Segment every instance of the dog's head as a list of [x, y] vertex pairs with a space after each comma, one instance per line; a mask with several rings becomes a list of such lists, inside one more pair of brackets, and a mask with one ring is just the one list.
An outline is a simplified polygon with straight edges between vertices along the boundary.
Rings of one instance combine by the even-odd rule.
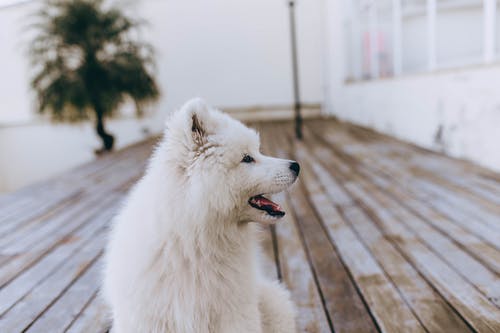
[[251, 222], [272, 223], [285, 215], [280, 206], [263, 196], [283, 191], [295, 181], [299, 173], [299, 166], [298, 162], [265, 156], [260, 151], [259, 135], [253, 130], [223, 113], [209, 106], [202, 99], [192, 99], [176, 112], [167, 124], [166, 136], [167, 154], [170, 167], [175, 169], [173, 177], [178, 177], [187, 193], [193, 208], [198, 209], [202, 207], [222, 217], [230, 215], [236, 216], [238, 222]]

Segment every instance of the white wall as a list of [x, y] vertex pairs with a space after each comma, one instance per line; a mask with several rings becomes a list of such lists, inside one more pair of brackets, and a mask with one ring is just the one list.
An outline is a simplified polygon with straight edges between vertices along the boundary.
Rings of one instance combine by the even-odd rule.
[[[119, 147], [143, 137], [142, 130], [146, 126], [151, 132], [159, 132], [162, 128], [166, 115], [190, 97], [203, 96], [212, 104], [223, 107], [238, 107], [291, 105], [292, 92], [288, 12], [287, 2], [283, 0], [146, 0], [141, 1], [115, 0], [134, 15], [146, 19], [150, 23], [142, 29], [142, 36], [153, 43], [157, 54], [157, 76], [163, 95], [148, 117], [137, 123], [127, 117], [109, 122], [110, 131], [117, 136], [117, 142]], [[33, 33], [27, 31], [28, 17], [37, 7], [40, 1], [36, 1], [0, 10], [0, 192], [11, 190], [57, 173], [93, 158], [92, 150], [100, 145], [93, 133], [91, 124], [55, 126], [34, 115], [34, 95], [29, 88], [29, 67], [26, 53]], [[298, 1], [297, 14], [301, 91], [303, 102], [321, 103], [323, 98], [321, 75], [321, 38], [322, 0], [316, 1]]]
[[[500, 150], [498, 146], [500, 139], [500, 64], [460, 68], [370, 81], [346, 83], [344, 79], [346, 72], [346, 59], [339, 50], [345, 41], [342, 32], [341, 18], [342, 8], [340, 1], [330, 1], [327, 9], [328, 25], [327, 29], [328, 89], [327, 101], [328, 111], [342, 119], [361, 124], [428, 148], [443, 151], [453, 156], [469, 159], [493, 169], [500, 170]], [[441, 125], [443, 129], [442, 141], [436, 140], [436, 134]]]
[[[172, 108], [177, 106], [188, 98], [198, 95], [203, 96], [215, 105], [233, 107], [246, 107], [254, 105], [290, 105], [292, 98], [292, 92], [288, 12], [287, 2], [283, 0], [182, 0], [158, 0], [141, 2], [137, 9], [141, 16], [147, 18], [151, 23], [150, 37], [154, 41], [160, 60], [159, 73], [166, 96], [166, 108]], [[321, 33], [320, 23], [322, 14], [320, 7], [321, 1], [298, 1], [297, 16], [302, 97], [305, 102], [317, 103], [322, 100], [321, 87], [320, 39]]]
[[[95, 134], [92, 124], [87, 122], [79, 125], [49, 124], [42, 122], [36, 122], [25, 125], [0, 127], [0, 190], [12, 190], [59, 173], [93, 159], [95, 148], [100, 147], [100, 142]], [[125, 118], [108, 123], [108, 129], [110, 133], [119, 134], [116, 144], [117, 149], [124, 147], [145, 138], [147, 134], [142, 130], [151, 130], [151, 119], [139, 119]]]

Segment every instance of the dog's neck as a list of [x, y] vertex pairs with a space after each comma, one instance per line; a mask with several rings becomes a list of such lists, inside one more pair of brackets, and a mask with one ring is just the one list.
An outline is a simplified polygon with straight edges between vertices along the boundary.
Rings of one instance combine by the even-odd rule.
[[[183, 228], [175, 228], [171, 234], [170, 240], [175, 239], [176, 246], [172, 249], [176, 253], [175, 258], [184, 258], [176, 263], [182, 262], [183, 271], [192, 272], [185, 278], [189, 279], [194, 278], [200, 282], [198, 283], [208, 284], [221, 274], [226, 277], [229, 274], [248, 274], [245, 272], [253, 272], [255, 268], [255, 254], [258, 250], [258, 230], [255, 224], [247, 224], [239, 227], [235, 222], [233, 227], [215, 227], [222, 225], [221, 221], [205, 221], [198, 223], [186, 223]], [[208, 278], [213, 272], [214, 278]]]
[[214, 217], [209, 214], [201, 214], [201, 218], [198, 217], [182, 222], [186, 224], [180, 228], [176, 228], [179, 235], [188, 246], [190, 245], [206, 251], [220, 251], [224, 253], [234, 252], [238, 248], [245, 246], [250, 246], [250, 242], [256, 242], [257, 226], [251, 223], [242, 224], [238, 222], [238, 217], [234, 214], [229, 214], [226, 216], [221, 215]]

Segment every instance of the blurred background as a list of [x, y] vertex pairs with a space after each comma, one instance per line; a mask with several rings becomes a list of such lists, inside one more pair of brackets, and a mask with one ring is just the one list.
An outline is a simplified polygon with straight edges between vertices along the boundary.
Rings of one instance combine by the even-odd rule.
[[[500, 170], [500, 92], [500, 4], [495, 0], [305, 0], [295, 2], [300, 98], [304, 113], [332, 115], [456, 157], [465, 158], [492, 169]], [[161, 132], [166, 116], [194, 95], [204, 97], [209, 103], [247, 119], [293, 117], [293, 84], [288, 1], [170, 0], [127, 1], [104, 2], [118, 7], [128, 16], [145, 22], [137, 31], [137, 39], [150, 43], [154, 49], [155, 66], [153, 72], [160, 94], [156, 102], [146, 105], [142, 117], [135, 117], [135, 104], [125, 100], [105, 125], [115, 137], [115, 148], [120, 148]], [[52, 122], [49, 116], [38, 112], [36, 92], [30, 86], [34, 69], [30, 63], [29, 50], [34, 37], [40, 32], [29, 23], [45, 1], [0, 0], [0, 192], [9, 192], [95, 158], [94, 150], [100, 145], [92, 119], [74, 123]]]

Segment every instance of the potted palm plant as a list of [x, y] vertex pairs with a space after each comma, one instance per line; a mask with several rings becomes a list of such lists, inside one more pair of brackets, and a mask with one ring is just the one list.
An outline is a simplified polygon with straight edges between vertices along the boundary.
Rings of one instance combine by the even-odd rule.
[[48, 0], [37, 14], [37, 21], [34, 25], [38, 32], [31, 45], [30, 52], [34, 74], [31, 84], [35, 91], [38, 99], [38, 112], [49, 113], [54, 121], [79, 121], [91, 118], [95, 119], [95, 129], [102, 142], [102, 148], [95, 152], [106, 152], [112, 150], [115, 138], [105, 130], [105, 118], [113, 116], [120, 105], [127, 100], [133, 101], [139, 115], [144, 103], [154, 101], [159, 95], [158, 87], [152, 74], [154, 65], [152, 46], [134, 38], [139, 22], [127, 17], [119, 8], [105, 8], [102, 0]]

